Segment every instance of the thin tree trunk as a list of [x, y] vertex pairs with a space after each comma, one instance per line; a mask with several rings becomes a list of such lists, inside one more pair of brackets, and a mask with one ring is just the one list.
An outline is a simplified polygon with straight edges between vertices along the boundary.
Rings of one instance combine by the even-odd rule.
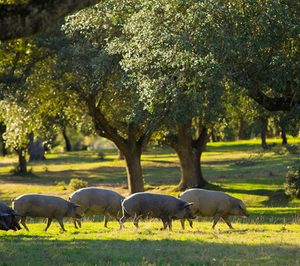
[[195, 187], [204, 187], [208, 182], [204, 179], [201, 167], [201, 161], [200, 161], [202, 153], [205, 148], [205, 146], [207, 139], [207, 130], [205, 127], [201, 132], [199, 138], [195, 141], [193, 141], [191, 131], [191, 122], [187, 122], [189, 123], [183, 124], [178, 127], [177, 142], [172, 145], [178, 156], [179, 157], [181, 173], [181, 179], [177, 189], [184, 190], [188, 188]]
[[212, 126], [211, 131], [211, 138], [212, 142], [217, 142], [217, 139], [215, 135], [214, 129]]
[[120, 150], [119, 148], [118, 151], [118, 155], [117, 159], [120, 160], [124, 160], [125, 159], [124, 155]]
[[6, 141], [2, 138], [2, 134], [1, 136], [0, 142], [1, 148], [1, 154], [2, 156], [6, 156], [8, 153], [8, 152], [5, 145], [6, 145], [5, 142]]
[[284, 127], [283, 128], [282, 126], [281, 131], [282, 145], [287, 145], [288, 143], [287, 136], [286, 135], [286, 131]]
[[238, 139], [240, 140], [244, 139], [245, 123], [243, 119], [241, 119], [243, 118], [239, 119], [239, 123], [238, 134]]
[[6, 126], [2, 123], [0, 123], [0, 140], [1, 152], [2, 156], [6, 156], [8, 152], [7, 152], [5, 140], [4, 141], [3, 134], [4, 134], [6, 130]]
[[268, 123], [268, 118], [264, 116], [260, 116], [259, 120], [260, 122], [261, 139], [261, 144], [263, 149], [268, 149], [268, 147], [266, 139]]
[[69, 139], [66, 133], [66, 129], [63, 129], [62, 134], [65, 141], [65, 151], [70, 152], [72, 149], [72, 147]]
[[17, 173], [20, 174], [27, 174], [27, 164], [25, 154], [25, 150], [23, 149], [19, 149], [17, 150], [18, 156], [18, 169]]

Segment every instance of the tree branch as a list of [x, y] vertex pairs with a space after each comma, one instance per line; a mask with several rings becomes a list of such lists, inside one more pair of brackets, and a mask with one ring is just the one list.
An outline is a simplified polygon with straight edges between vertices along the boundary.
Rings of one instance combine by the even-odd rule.
[[277, 111], [291, 111], [291, 110], [295, 105], [300, 104], [300, 99], [298, 102], [294, 102], [292, 97], [279, 97], [273, 98], [268, 96], [258, 89], [248, 89], [248, 96], [258, 103], [266, 109], [272, 112]]
[[98, 134], [112, 141], [117, 145], [120, 150], [123, 150], [125, 146], [126, 142], [126, 140], [119, 135], [117, 129], [111, 126], [105, 117], [102, 113], [98, 108], [96, 108], [95, 102], [95, 98], [96, 97], [92, 96], [87, 99], [88, 110], [93, 120], [95, 127], [96, 130]]
[[0, 40], [7, 40], [29, 36], [46, 29], [62, 18], [69, 14], [76, 12], [84, 8], [97, 4], [100, 0], [47, 0], [41, 1], [33, 0], [26, 4], [10, 4], [12, 5], [4, 4], [0, 4]]

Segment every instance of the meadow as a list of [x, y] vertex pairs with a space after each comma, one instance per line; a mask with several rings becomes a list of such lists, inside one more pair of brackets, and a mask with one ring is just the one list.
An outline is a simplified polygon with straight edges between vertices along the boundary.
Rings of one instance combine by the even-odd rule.
[[[182, 230], [179, 222], [174, 221], [173, 232], [160, 231], [161, 222], [156, 220], [140, 222], [140, 229], [135, 229], [130, 221], [125, 224], [126, 229], [120, 230], [117, 222], [109, 222], [108, 228], [103, 228], [102, 217], [86, 218], [82, 230], [76, 230], [69, 219], [66, 223], [67, 233], [61, 233], [58, 224], [54, 223], [46, 234], [44, 230], [45, 222], [41, 220], [29, 220], [28, 224], [30, 232], [23, 230], [16, 232], [0, 232], [0, 265], [177, 265], [300, 265], [299, 249], [300, 245], [300, 200], [288, 198], [284, 193], [283, 186], [287, 166], [299, 158], [299, 154], [291, 154], [281, 147], [279, 139], [270, 139], [268, 143], [278, 143], [264, 153], [260, 147], [259, 140], [229, 142], [209, 143], [207, 152], [203, 154], [203, 171], [212, 188], [224, 191], [243, 200], [246, 204], [251, 215], [248, 219], [233, 218], [234, 230], [229, 230], [225, 223], [219, 221], [215, 231], [211, 229], [212, 221], [208, 218], [198, 218], [193, 227]], [[79, 178], [87, 181], [89, 185], [112, 189], [126, 196], [127, 192], [124, 162], [117, 160], [116, 151], [103, 151], [105, 155], [104, 159], [100, 158], [98, 153], [93, 151], [65, 153], [50, 153], [46, 155], [47, 161], [30, 164], [31, 174], [27, 176], [16, 176], [11, 173], [17, 158], [13, 156], [0, 159], [0, 200], [8, 203], [20, 194], [33, 192], [58, 195], [66, 198], [73, 192], [68, 182], [73, 178]], [[170, 149], [150, 147], [141, 158], [145, 180], [145, 187], [149, 192], [170, 194], [177, 197], [176, 185], [179, 181], [180, 171], [177, 156]], [[290, 138], [288, 143], [300, 146], [300, 138]]]

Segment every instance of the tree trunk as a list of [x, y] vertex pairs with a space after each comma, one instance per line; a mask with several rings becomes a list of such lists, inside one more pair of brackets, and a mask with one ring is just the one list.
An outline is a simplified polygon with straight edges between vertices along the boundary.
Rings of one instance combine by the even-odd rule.
[[63, 129], [62, 134], [65, 141], [65, 150], [66, 152], [70, 152], [72, 149], [72, 147], [69, 139], [66, 133], [66, 129]]
[[144, 181], [142, 173], [141, 162], [141, 148], [139, 147], [136, 149], [129, 149], [123, 152], [125, 157], [126, 164], [126, 168], [128, 184], [129, 193], [131, 194], [144, 191]]
[[260, 116], [259, 120], [260, 122], [261, 139], [261, 144], [263, 149], [268, 149], [268, 147], [266, 139], [268, 123], [268, 118], [264, 116]]
[[282, 145], [287, 145], [288, 143], [287, 136], [286, 135], [286, 131], [284, 127], [283, 128], [282, 126], [281, 131]]
[[31, 133], [29, 137], [30, 139], [29, 148], [28, 146], [29, 159], [30, 163], [32, 161], [36, 161], [45, 160], [45, 152], [42, 141], [38, 139], [34, 140], [34, 137], [32, 133]]
[[141, 157], [142, 149], [149, 141], [151, 135], [151, 131], [147, 131], [147, 133], [140, 134], [140, 138], [136, 138], [137, 132], [141, 130], [135, 123], [128, 124], [127, 131], [127, 138], [125, 138], [119, 134], [118, 130], [114, 127], [111, 124], [105, 117], [98, 107], [95, 104], [95, 97], [89, 97], [87, 101], [89, 112], [93, 120], [94, 125], [96, 131], [99, 136], [104, 137], [112, 141], [123, 154], [124, 154], [126, 162], [126, 166], [129, 194], [144, 191], [144, 182], [142, 173], [141, 162]]
[[7, 155], [8, 153], [8, 152], [5, 146], [5, 141], [1, 141], [1, 146], [2, 144], [1, 149], [1, 153], [3, 157]]
[[240, 140], [244, 139], [244, 136], [245, 124], [243, 119], [239, 119], [238, 135], [238, 139]]
[[4, 134], [6, 130], [6, 126], [2, 123], [0, 123], [0, 140], [1, 152], [2, 156], [6, 156], [8, 152], [7, 152], [5, 140], [4, 141], [3, 134]]
[[215, 135], [214, 129], [212, 126], [211, 131], [211, 138], [212, 142], [217, 142], [218, 141]]
[[177, 143], [173, 147], [177, 154], [179, 158], [181, 171], [181, 179], [177, 189], [184, 190], [188, 188], [197, 187], [204, 187], [208, 182], [204, 179], [201, 167], [201, 161], [200, 161], [203, 150], [204, 151], [207, 140], [207, 129], [205, 128], [202, 129], [200, 135], [196, 141], [193, 141], [191, 131], [191, 124], [190, 122], [180, 125], [178, 129], [177, 139]]
[[25, 154], [25, 150], [23, 149], [19, 149], [17, 150], [18, 156], [18, 166], [17, 173], [20, 174], [27, 174], [27, 164]]
[[120, 160], [124, 160], [125, 159], [124, 155], [120, 150], [119, 148], [118, 151], [118, 155], [117, 159]]

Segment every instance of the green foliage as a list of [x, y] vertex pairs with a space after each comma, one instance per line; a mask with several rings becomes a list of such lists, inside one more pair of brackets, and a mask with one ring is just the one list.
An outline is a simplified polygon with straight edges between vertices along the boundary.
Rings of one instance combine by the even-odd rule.
[[245, 88], [253, 98], [262, 100], [261, 95], [264, 94], [271, 98], [276, 98], [281, 99], [281, 103], [289, 98], [295, 106], [292, 112], [296, 112], [297, 108], [297, 103], [300, 99], [298, 78], [300, 69], [299, 56], [299, 16], [297, 12], [299, 9], [299, 1], [295, 0], [285, 2], [279, 1], [242, 1], [238, 0], [234, 1], [216, 1], [209, 0], [199, 2], [198, 14], [197, 18], [199, 22], [198, 29], [214, 57], [219, 62], [226, 76], [238, 84], [240, 88]]
[[300, 198], [300, 162], [298, 161], [295, 165], [291, 166], [288, 167], [288, 171], [286, 175], [286, 182], [284, 185], [285, 190], [286, 194], [295, 197]]
[[6, 130], [3, 136], [6, 142], [7, 146], [13, 149], [24, 148], [26, 149], [29, 142], [29, 134], [35, 130], [39, 125], [33, 118], [30, 114], [28, 109], [21, 105], [18, 105], [15, 101], [3, 100], [0, 103], [0, 108], [2, 111], [0, 114], [0, 118], [6, 126]]
[[74, 191], [78, 189], [87, 187], [88, 186], [88, 182], [81, 179], [76, 178], [72, 178], [69, 183], [69, 187], [70, 186], [73, 191], [74, 189]]
[[218, 113], [219, 102], [222, 91], [220, 87], [220, 77], [217, 64], [213, 57], [203, 46], [196, 33], [197, 24], [194, 18], [194, 1], [187, 1], [183, 3], [179, 1], [166, 1], [162, 6], [160, 1], [144, 1], [140, 9], [129, 18], [124, 26], [124, 36], [117, 37], [109, 46], [110, 51], [122, 55], [121, 66], [138, 84], [140, 96], [146, 107], [157, 119], [164, 119], [164, 123], [168, 123], [168, 127], [175, 122], [182, 123], [201, 113], [207, 123], [211, 123]]

